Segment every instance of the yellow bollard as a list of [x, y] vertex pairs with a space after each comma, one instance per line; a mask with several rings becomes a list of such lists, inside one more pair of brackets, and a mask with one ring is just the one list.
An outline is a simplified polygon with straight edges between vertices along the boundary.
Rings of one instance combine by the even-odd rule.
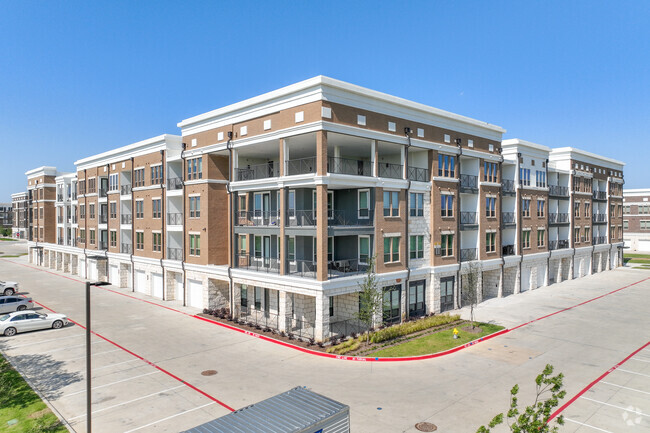
[[460, 338], [458, 336], [459, 332], [457, 328], [454, 328], [453, 331], [454, 337], [452, 338], [456, 339]]

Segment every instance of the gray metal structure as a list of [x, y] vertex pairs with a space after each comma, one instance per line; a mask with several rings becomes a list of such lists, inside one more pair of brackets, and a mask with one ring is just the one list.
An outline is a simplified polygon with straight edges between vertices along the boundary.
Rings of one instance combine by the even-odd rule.
[[184, 433], [350, 433], [349, 406], [340, 403], [302, 387], [297, 387], [288, 391], [270, 398], [243, 408], [217, 419], [188, 430]]

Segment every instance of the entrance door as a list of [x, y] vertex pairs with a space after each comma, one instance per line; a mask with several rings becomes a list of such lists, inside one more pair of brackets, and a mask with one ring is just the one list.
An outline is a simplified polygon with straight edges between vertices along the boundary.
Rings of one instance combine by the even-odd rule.
[[426, 315], [425, 288], [426, 284], [426, 280], [422, 280], [420, 281], [414, 281], [409, 284], [409, 317], [416, 317]]
[[161, 299], [163, 298], [163, 277], [161, 273], [152, 273], [151, 276], [152, 292], [152, 296]]
[[401, 285], [396, 285], [394, 286], [389, 286], [384, 288], [383, 301], [384, 301], [383, 310], [383, 317], [384, 323], [399, 323], [401, 319]]
[[141, 270], [136, 270], [135, 277], [135, 291], [138, 292], [143, 293], [147, 293], [146, 280], [146, 276], [145, 271]]
[[444, 277], [446, 278], [441, 278], [440, 282], [441, 304], [441, 312], [455, 309], [454, 308], [454, 277]]

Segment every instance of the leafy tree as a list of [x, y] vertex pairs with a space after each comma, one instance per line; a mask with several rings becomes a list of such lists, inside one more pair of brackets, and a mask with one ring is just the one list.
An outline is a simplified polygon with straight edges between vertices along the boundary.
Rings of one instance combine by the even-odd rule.
[[[510, 408], [506, 415], [506, 420], [511, 432], [518, 433], [556, 433], [559, 428], [548, 423], [549, 418], [553, 410], [565, 396], [566, 392], [563, 388], [563, 373], [552, 376], [554, 367], [548, 363], [543, 371], [535, 378], [536, 388], [536, 397], [533, 404], [520, 411], [518, 407], [518, 398], [519, 386], [515, 384], [511, 391]], [[494, 417], [487, 426], [481, 426], [476, 433], [490, 433], [492, 428], [503, 423], [505, 414], [501, 413]], [[563, 415], [556, 419], [557, 424], [564, 425]]]
[[481, 269], [477, 262], [470, 262], [468, 266], [468, 272], [462, 276], [462, 289], [461, 294], [463, 305], [469, 305], [470, 311], [470, 320], [472, 324], [472, 328], [476, 327], [474, 312], [475, 308], [481, 300], [481, 295], [478, 285]]
[[383, 313], [383, 294], [378, 285], [375, 270], [375, 256], [369, 258], [368, 269], [367, 267], [366, 276], [363, 281], [359, 286], [360, 291], [359, 296], [360, 303], [357, 315], [357, 319], [367, 326], [366, 337], [366, 341], [370, 341], [370, 330], [373, 326], [375, 318]]

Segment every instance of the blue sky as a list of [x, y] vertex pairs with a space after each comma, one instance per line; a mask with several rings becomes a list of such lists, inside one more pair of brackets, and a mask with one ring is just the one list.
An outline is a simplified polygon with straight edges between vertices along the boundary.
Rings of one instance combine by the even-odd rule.
[[25, 170], [47, 164], [72, 172], [74, 160], [164, 133], [180, 133], [176, 126], [180, 120], [320, 74], [322, 74], [506, 127], [506, 138], [520, 138], [552, 147], [572, 146], [625, 161], [626, 188], [650, 187], [647, 171], [650, 147], [650, 1], [601, 2], [597, 1], [331, 1], [324, 2], [218, 1], [115, 1], [105, 2], [69, 1], [0, 1], [0, 120], [2, 151], [0, 201], [9, 201], [11, 193], [26, 189]]

